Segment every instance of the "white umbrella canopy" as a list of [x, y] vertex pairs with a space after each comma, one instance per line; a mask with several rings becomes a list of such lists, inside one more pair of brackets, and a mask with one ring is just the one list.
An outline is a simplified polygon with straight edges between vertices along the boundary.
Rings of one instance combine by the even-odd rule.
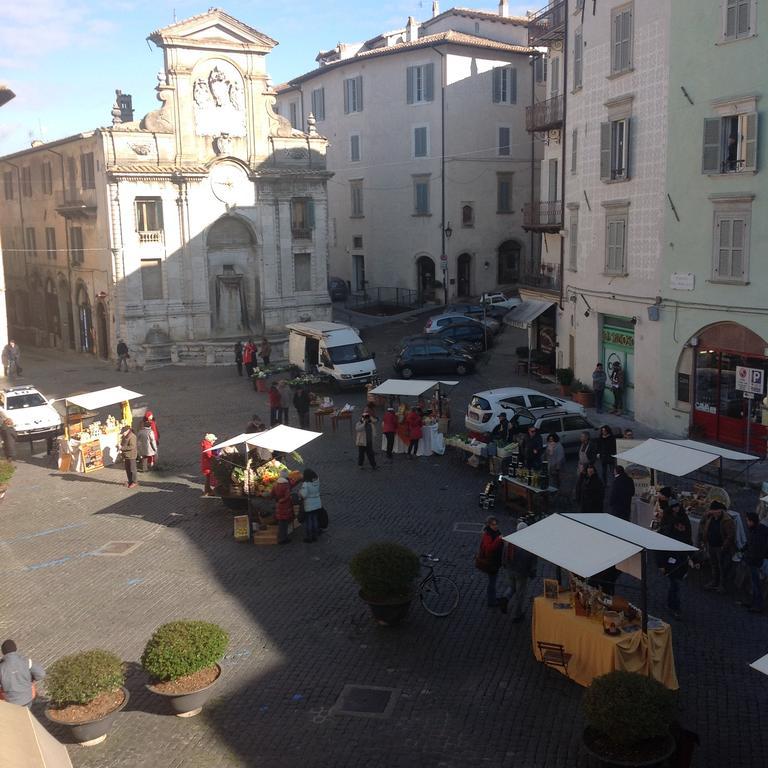
[[242, 433], [224, 441], [215, 443], [211, 449], [218, 450], [228, 447], [245, 444], [283, 453], [289, 453], [297, 450], [304, 445], [321, 436], [322, 433], [304, 430], [284, 425], [279, 425], [268, 430], [256, 433]]
[[5, 768], [72, 768], [72, 764], [65, 746], [56, 740], [33, 715], [28, 708], [0, 701], [0, 764]]
[[124, 388], [119, 386], [83, 394], [75, 395], [64, 398], [67, 403], [73, 405], [81, 407], [87, 410], [97, 410], [104, 407], [122, 402], [129, 401], [142, 396], [141, 394]]
[[458, 384], [458, 381], [444, 381], [412, 380], [388, 379], [370, 391], [370, 393], [375, 395], [390, 396], [411, 396], [418, 397], [437, 385], [454, 386]]

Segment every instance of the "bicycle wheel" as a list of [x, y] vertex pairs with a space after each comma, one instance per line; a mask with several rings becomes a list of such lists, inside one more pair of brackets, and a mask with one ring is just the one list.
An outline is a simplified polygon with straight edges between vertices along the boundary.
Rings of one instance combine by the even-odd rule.
[[458, 587], [452, 579], [446, 576], [430, 576], [422, 582], [420, 589], [420, 599], [423, 606], [429, 613], [437, 617], [445, 617], [451, 614], [458, 605], [460, 596]]

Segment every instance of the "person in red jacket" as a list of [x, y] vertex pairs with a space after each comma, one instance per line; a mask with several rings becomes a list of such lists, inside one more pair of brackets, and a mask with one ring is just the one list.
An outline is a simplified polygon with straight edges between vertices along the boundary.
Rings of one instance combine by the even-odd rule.
[[415, 458], [417, 454], [419, 441], [422, 436], [422, 417], [418, 407], [414, 406], [406, 417], [405, 421], [408, 426], [409, 440], [410, 440], [407, 453], [410, 457], [412, 454]]
[[147, 410], [144, 417], [145, 426], [148, 423], [152, 430], [155, 439], [156, 451], [155, 455], [146, 457], [148, 469], [154, 468], [157, 460], [157, 456], [159, 452], [159, 431], [153, 412], [149, 410]]
[[280, 423], [282, 400], [280, 391], [275, 382], [272, 382], [268, 392], [268, 396], [270, 408], [270, 427]]
[[392, 462], [392, 457], [395, 437], [397, 432], [398, 424], [398, 419], [393, 407], [389, 407], [384, 414], [382, 421], [382, 431], [385, 437], [386, 443], [386, 455], [388, 460]]
[[242, 357], [246, 372], [247, 377], [250, 379], [253, 374], [255, 358], [255, 346], [250, 338], [243, 347]]
[[212, 458], [213, 454], [212, 449], [217, 437], [212, 433], [207, 433], [204, 437], [200, 444], [201, 454], [201, 471], [205, 479], [204, 496], [215, 496], [211, 482], [212, 470]]
[[294, 515], [293, 508], [293, 502], [291, 496], [291, 486], [288, 476], [287, 470], [281, 470], [279, 478], [272, 488], [271, 494], [276, 500], [275, 518], [278, 522], [278, 544], [283, 544], [290, 543], [291, 540], [288, 535], [288, 524], [292, 520]]
[[499, 607], [506, 614], [507, 598], [498, 599], [496, 593], [497, 578], [501, 565], [503, 546], [503, 541], [496, 516], [489, 516], [486, 521], [476, 561], [477, 566], [486, 573], [488, 578], [487, 591], [487, 604], [489, 608]]

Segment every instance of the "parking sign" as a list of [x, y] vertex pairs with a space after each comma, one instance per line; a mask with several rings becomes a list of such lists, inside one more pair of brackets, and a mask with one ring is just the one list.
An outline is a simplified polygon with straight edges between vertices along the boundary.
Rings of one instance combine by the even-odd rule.
[[736, 366], [735, 386], [736, 390], [753, 394], [762, 395], [764, 391], [764, 371], [761, 369], [750, 368], [745, 366]]

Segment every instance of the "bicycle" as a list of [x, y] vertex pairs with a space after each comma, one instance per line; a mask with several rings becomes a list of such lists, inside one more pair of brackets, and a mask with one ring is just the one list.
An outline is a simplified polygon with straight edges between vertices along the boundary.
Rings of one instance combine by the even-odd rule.
[[440, 559], [430, 554], [422, 554], [420, 557], [421, 565], [428, 569], [429, 573], [421, 582], [419, 587], [420, 601], [427, 612], [437, 617], [447, 617], [455, 610], [458, 605], [460, 597], [459, 589], [454, 580], [447, 576], [435, 574], [435, 565], [440, 562]]

